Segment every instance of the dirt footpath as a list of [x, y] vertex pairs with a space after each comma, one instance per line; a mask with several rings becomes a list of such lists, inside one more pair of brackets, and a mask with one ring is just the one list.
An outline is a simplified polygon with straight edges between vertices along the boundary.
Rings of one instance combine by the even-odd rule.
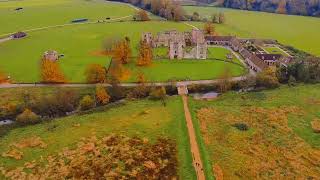
[[191, 115], [188, 106], [188, 98], [186, 95], [182, 95], [183, 103], [184, 107], [185, 117], [187, 125], [190, 142], [192, 157], [193, 155], [193, 165], [195, 169], [197, 175], [197, 179], [200, 180], [205, 180], [205, 177], [203, 169], [203, 165], [201, 159], [200, 153], [196, 139], [195, 131], [193, 125]]

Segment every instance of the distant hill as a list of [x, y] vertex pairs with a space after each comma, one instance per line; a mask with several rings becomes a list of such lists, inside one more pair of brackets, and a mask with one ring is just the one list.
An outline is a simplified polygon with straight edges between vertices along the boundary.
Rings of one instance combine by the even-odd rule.
[[320, 17], [320, 0], [194, 0], [198, 2], [210, 4], [214, 3], [224, 7], [239, 9], [247, 10], [260, 11], [276, 13], [285, 14], [301, 15], [310, 16], [316, 16]]

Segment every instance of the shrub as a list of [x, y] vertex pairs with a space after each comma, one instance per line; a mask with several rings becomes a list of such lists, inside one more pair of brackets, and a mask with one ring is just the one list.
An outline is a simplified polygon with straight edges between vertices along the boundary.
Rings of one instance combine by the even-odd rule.
[[7, 83], [8, 81], [8, 79], [6, 75], [1, 72], [0, 73], [0, 84], [3, 83]]
[[73, 90], [68, 90], [58, 89], [55, 94], [43, 95], [41, 96], [36, 98], [32, 98], [28, 106], [30, 108], [36, 113], [40, 115], [52, 117], [63, 116], [68, 112], [71, 112], [75, 110], [78, 106], [78, 104], [79, 96], [77, 92]]
[[143, 98], [147, 97], [150, 91], [150, 88], [142, 84], [138, 86], [133, 89], [127, 94], [127, 98], [132, 99], [136, 99]]
[[74, 90], [67, 90], [59, 89], [56, 94], [55, 96], [56, 96], [57, 103], [58, 109], [61, 114], [63, 114], [67, 112], [71, 112], [75, 110], [77, 110], [76, 109], [78, 105], [79, 98], [79, 94]]
[[9, 102], [5, 104], [0, 107], [0, 119], [8, 119], [16, 117], [16, 116], [22, 112], [22, 105], [19, 104], [15, 102]]
[[111, 87], [109, 93], [110, 91], [110, 93], [114, 100], [115, 99], [120, 99], [124, 97], [125, 95], [124, 96], [124, 91], [122, 87], [120, 85], [120, 81], [116, 78], [112, 76], [110, 82]]
[[33, 112], [29, 109], [25, 109], [21, 114], [17, 116], [16, 120], [18, 123], [27, 124], [34, 124], [40, 122], [40, 117]]
[[110, 97], [108, 93], [107, 92], [104, 87], [100, 86], [97, 86], [96, 89], [96, 100], [97, 104], [104, 105], [108, 103], [109, 103], [110, 99]]
[[106, 78], [107, 74], [106, 70], [102, 65], [96, 64], [90, 64], [87, 68], [85, 73], [86, 77], [87, 83], [104, 83], [106, 82]]
[[234, 127], [241, 131], [247, 131], [249, 128], [246, 124], [242, 123], [236, 123], [232, 125], [234, 126], [232, 127]]
[[295, 77], [291, 76], [290, 76], [288, 81], [288, 85], [291, 86], [295, 86], [296, 85], [296, 81]]
[[238, 83], [239, 88], [245, 90], [247, 90], [248, 89], [256, 86], [256, 77], [252, 75], [247, 75], [244, 79], [239, 82]]
[[141, 10], [137, 11], [138, 12], [134, 15], [133, 19], [137, 21], [149, 21], [150, 19], [148, 13], [144, 10]]
[[163, 87], [156, 87], [152, 88], [152, 89], [149, 95], [150, 95], [151, 98], [157, 100], [164, 100], [166, 96], [166, 89]]
[[279, 80], [278, 79], [276, 75], [276, 69], [270, 67], [265, 70], [261, 72], [257, 75], [257, 85], [262, 87], [269, 88], [276, 88], [280, 86]]
[[92, 100], [91, 96], [87, 95], [85, 96], [84, 96], [80, 102], [80, 110], [87, 110], [95, 107], [95, 103], [93, 99]]

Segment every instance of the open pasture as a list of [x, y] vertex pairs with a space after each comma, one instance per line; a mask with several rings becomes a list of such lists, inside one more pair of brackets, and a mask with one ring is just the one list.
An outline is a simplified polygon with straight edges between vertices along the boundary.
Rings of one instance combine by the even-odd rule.
[[[0, 22], [1, 26], [0, 31], [0, 37], [4, 34], [20, 31], [50, 26], [66, 24], [71, 23], [72, 20], [84, 18], [89, 20], [91, 22], [95, 22], [99, 20], [106, 20], [106, 18], [117, 18], [126, 16], [133, 15], [136, 10], [129, 6], [130, 5], [116, 3], [103, 1], [103, 0], [53, 0], [55, 1], [47, 0], [25, 0], [21, 1], [8, 1], [0, 2]], [[22, 10], [16, 11], [15, 8], [23, 8]]]
[[313, 165], [320, 162], [318, 154], [320, 153], [320, 134], [315, 132], [312, 128], [311, 122], [320, 120], [319, 107], [320, 109], [320, 100], [319, 85], [300, 85], [296, 87], [287, 87], [283, 86], [279, 89], [248, 93], [228, 93], [211, 102], [191, 100], [190, 103], [195, 124], [200, 129], [199, 134], [201, 134], [201, 143], [206, 149], [203, 153], [205, 163], [212, 166], [206, 169], [213, 169], [214, 174], [222, 176], [227, 179], [270, 178], [299, 177], [303, 178], [307, 176], [312, 177], [319, 177], [320, 172], [317, 166]]

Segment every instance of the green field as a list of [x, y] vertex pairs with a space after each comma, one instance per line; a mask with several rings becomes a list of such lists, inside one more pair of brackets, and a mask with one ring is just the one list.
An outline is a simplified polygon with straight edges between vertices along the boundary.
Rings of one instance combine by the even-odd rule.
[[[74, 146], [81, 137], [87, 137], [94, 133], [99, 137], [112, 133], [120, 133], [132, 136], [146, 137], [152, 141], [159, 137], [168, 137], [176, 140], [178, 153], [179, 171], [178, 173], [181, 179], [195, 179], [195, 173], [192, 164], [192, 160], [187, 132], [183, 113], [182, 101], [180, 97], [172, 97], [168, 99], [166, 108], [161, 102], [145, 100], [128, 102], [124, 105], [120, 105], [112, 108], [102, 108], [100, 112], [96, 112], [85, 115], [76, 115], [36, 125], [15, 129], [9, 132], [9, 134], [0, 139], [0, 154], [8, 150], [8, 145], [21, 140], [25, 137], [39, 136], [49, 146], [45, 149], [35, 148], [27, 148], [23, 149], [25, 157], [21, 160], [16, 160], [8, 158], [0, 157], [0, 165], [7, 167], [15, 167], [20, 166], [27, 162], [34, 160], [38, 160], [41, 156], [45, 157], [53, 153], [57, 153], [65, 147]], [[80, 127], [75, 127], [74, 124], [80, 124]], [[51, 131], [49, 127], [55, 127]]]
[[[39, 81], [39, 63], [41, 56], [46, 50], [51, 49], [57, 50], [61, 54], [66, 55], [60, 60], [60, 64], [69, 82], [84, 82], [85, 78], [84, 74], [86, 66], [91, 63], [96, 63], [108, 66], [110, 62], [110, 58], [93, 55], [93, 52], [101, 50], [103, 41], [106, 37], [115, 36], [128, 36], [131, 40], [131, 44], [134, 57], [137, 53], [137, 45], [140, 39], [141, 33], [149, 31], [153, 33], [170, 29], [176, 29], [182, 31], [189, 30], [190, 27], [181, 23], [152, 21], [143, 23], [137, 22], [125, 22], [71, 26], [60, 28], [55, 28], [41, 31], [37, 31], [30, 33], [29, 37], [18, 40], [10, 41], [0, 44], [0, 68], [7, 74], [11, 76], [14, 81], [19, 82], [35, 82]], [[152, 81], [165, 81], [173, 78], [180, 79], [185, 79], [189, 73], [190, 79], [208, 79], [215, 78], [222, 71], [220, 68], [224, 63], [211, 61], [198, 62], [194, 61], [183, 61], [177, 62], [161, 61], [155, 62], [153, 66], [145, 68], [136, 68], [134, 61], [129, 67], [132, 72], [129, 81], [135, 81], [136, 75], [135, 73], [141, 69], [145, 72], [148, 79]], [[233, 64], [229, 65], [235, 74], [232, 75], [236, 76], [244, 72], [242, 68]], [[190, 76], [190, 68], [193, 69], [192, 76]], [[222, 52], [218, 49], [220, 56], [223, 56]], [[175, 72], [176, 68], [180, 70]], [[156, 29], [153, 27], [159, 27]]]
[[239, 76], [245, 74], [247, 70], [243, 66], [226, 62], [214, 60], [156, 60], [151, 66], [147, 67], [135, 67], [130, 68], [132, 74], [129, 81], [136, 81], [137, 75], [140, 71], [144, 73], [148, 81], [163, 82], [169, 80], [202, 80], [215, 79], [219, 77], [223, 73], [225, 68], [230, 68], [232, 76]]
[[[271, 178], [273, 174], [282, 168], [283, 173], [291, 173], [285, 168], [292, 168], [299, 172], [298, 175], [303, 175], [312, 172], [319, 174], [320, 171], [311, 163], [300, 157], [299, 153], [309, 152], [309, 155], [300, 155], [309, 158], [310, 153], [320, 153], [320, 133], [314, 133], [311, 127], [311, 121], [320, 120], [320, 85], [300, 85], [296, 87], [291, 87], [283, 86], [279, 89], [248, 93], [238, 93], [230, 92], [211, 102], [194, 100], [190, 98], [190, 107], [198, 136], [206, 174], [212, 174], [212, 166], [219, 165], [223, 172], [224, 178], [230, 179], [239, 178], [249, 179], [253, 177], [247, 169], [247, 167], [253, 168], [263, 166], [262, 161], [266, 163], [264, 169], [257, 169], [251, 172], [256, 172], [263, 177], [268, 176]], [[310, 172], [308, 172], [293, 165], [287, 165], [292, 163], [292, 156], [296, 158], [296, 163], [300, 163], [310, 168]], [[234, 123], [244, 123], [248, 125], [249, 131], [240, 131], [234, 127]], [[250, 154], [250, 149], [254, 149], [256, 153]], [[276, 165], [272, 164], [276, 160]], [[284, 154], [288, 155], [283, 158]]]
[[280, 54], [284, 56], [288, 56], [286, 53], [277, 47], [263, 47], [264, 50], [271, 54]]
[[[117, 18], [125, 16], [132, 15], [135, 11], [133, 8], [125, 4], [114, 3], [108, 2], [101, 0], [92, 0], [88, 1], [84, 0], [57, 0], [53, 1], [43, 0], [25, 0], [23, 1], [14, 1], [0, 2], [0, 21], [1, 27], [0, 32], [0, 36], [3, 34], [43, 27], [70, 23], [74, 19], [86, 18], [90, 20], [89, 21], [106, 20], [107, 17], [112, 18]], [[13, 9], [21, 7], [25, 9], [18, 12]]]
[[[192, 14], [194, 12], [198, 12], [203, 17], [210, 17], [213, 13], [224, 12], [226, 17], [226, 23], [223, 25], [215, 25], [219, 34], [232, 35], [236, 35], [240, 37], [253, 38], [270, 38], [275, 39], [282, 43], [293, 46], [304, 51], [320, 56], [320, 46], [318, 45], [320, 40], [320, 19], [312, 17], [295, 16], [283, 15], [260, 12], [255, 12], [236, 10], [222, 8], [210, 7], [203, 7], [185, 6], [184, 8], [188, 14]], [[202, 23], [190, 23], [202, 28]]]
[[[19, 82], [28, 83], [40, 81], [39, 70], [39, 62], [43, 53], [48, 50], [55, 50], [64, 55], [60, 60], [59, 64], [66, 76], [68, 82], [85, 82], [84, 72], [87, 65], [92, 63], [96, 63], [108, 67], [110, 63], [110, 58], [96, 55], [102, 48], [102, 43], [104, 39], [111, 36], [128, 37], [131, 39], [131, 45], [133, 52], [133, 56], [137, 56], [137, 45], [140, 39], [142, 32], [156, 32], [175, 29], [181, 31], [191, 30], [191, 26], [181, 23], [155, 21], [140, 23], [142, 22], [134, 22], [129, 19], [124, 22], [119, 22], [92, 24], [77, 24], [69, 26], [49, 28], [28, 32], [28, 36], [23, 39], [8, 41], [0, 44], [0, 71], [11, 77], [13, 82]], [[49, 1], [31, 0], [29, 1], [5, 1], [1, 2], [0, 11], [1, 18], [0, 23], [4, 25], [0, 30], [0, 35], [12, 32], [57, 25], [68, 23], [72, 20], [80, 18], [88, 18], [91, 23], [101, 19], [122, 17], [132, 15], [136, 10], [128, 5], [97, 0], [88, 1], [84, 0], [67, 0]], [[134, 58], [131, 64], [128, 65], [130, 77], [123, 81], [128, 82], [135, 81], [138, 72], [143, 71], [149, 81], [159, 81], [192, 79], [192, 80], [217, 78], [227, 65], [232, 70], [233, 76], [238, 76], [245, 73], [243, 67], [233, 64], [216, 61], [173, 61], [163, 60], [155, 61], [152, 66], [144, 68], [136, 68]], [[210, 58], [220, 59], [224, 59], [228, 50], [216, 49], [209, 53]], [[18, 12], [13, 10], [18, 7], [23, 7], [24, 9]], [[158, 50], [161, 55], [166, 54], [166, 51]], [[235, 58], [234, 62], [239, 62]]]

